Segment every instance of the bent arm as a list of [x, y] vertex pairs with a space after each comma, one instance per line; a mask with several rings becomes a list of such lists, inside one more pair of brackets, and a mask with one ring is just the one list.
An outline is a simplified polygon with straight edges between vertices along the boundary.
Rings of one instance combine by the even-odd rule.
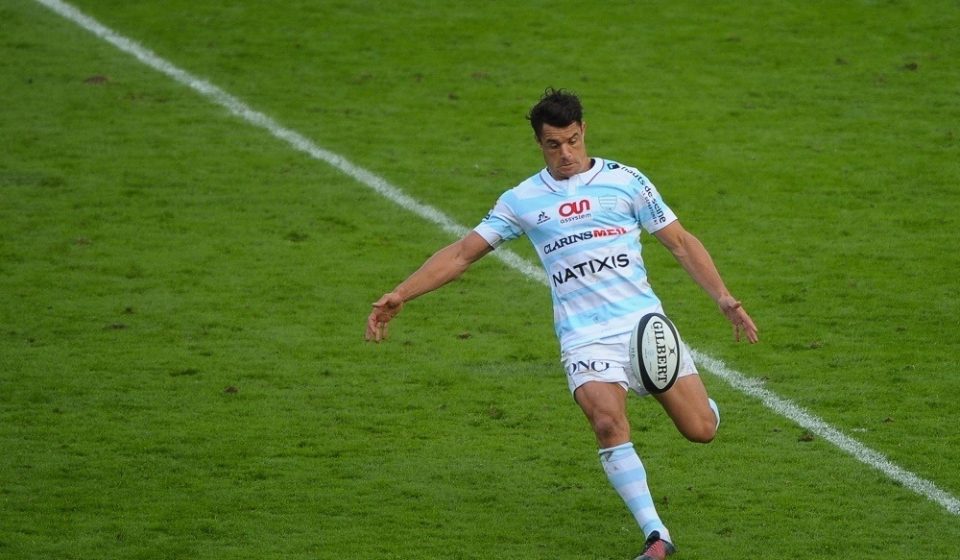
[[739, 342], [742, 331], [751, 343], [758, 342], [758, 332], [752, 320], [736, 299], [728, 291], [710, 255], [700, 240], [676, 221], [654, 233], [657, 238], [673, 255], [694, 281], [706, 291], [733, 325], [735, 337]]
[[368, 318], [365, 337], [369, 341], [380, 341], [387, 337], [389, 321], [400, 312], [405, 302], [439, 288], [460, 276], [475, 262], [493, 250], [486, 240], [476, 233], [472, 231], [461, 239], [436, 252], [418, 269], [391, 291], [385, 294], [375, 303]]

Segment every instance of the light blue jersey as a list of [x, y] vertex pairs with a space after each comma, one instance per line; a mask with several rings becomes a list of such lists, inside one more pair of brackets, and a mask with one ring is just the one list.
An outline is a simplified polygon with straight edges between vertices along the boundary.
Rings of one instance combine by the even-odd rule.
[[565, 180], [555, 180], [545, 169], [501, 195], [494, 208], [474, 230], [493, 247], [524, 234], [531, 240], [547, 273], [552, 293], [555, 327], [562, 352], [604, 338], [629, 332], [645, 313], [662, 310], [660, 301], [650, 287], [641, 254], [640, 226], [652, 234], [677, 219], [649, 180], [638, 170], [594, 157], [591, 169]]

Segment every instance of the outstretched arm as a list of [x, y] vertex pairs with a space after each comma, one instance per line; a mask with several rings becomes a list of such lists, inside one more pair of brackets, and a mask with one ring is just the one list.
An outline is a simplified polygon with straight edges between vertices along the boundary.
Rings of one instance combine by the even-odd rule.
[[677, 220], [676, 221], [654, 233], [657, 238], [674, 256], [692, 278], [710, 295], [733, 326], [735, 339], [740, 342], [742, 333], [750, 343], [755, 343], [759, 340], [757, 327], [739, 302], [729, 293], [710, 255], [699, 239], [685, 229]]
[[444, 285], [460, 276], [473, 263], [494, 249], [480, 235], [471, 231], [466, 236], [435, 253], [416, 271], [392, 290], [384, 295], [373, 305], [373, 309], [368, 317], [365, 336], [366, 340], [379, 342], [387, 337], [389, 321], [400, 312], [404, 303]]

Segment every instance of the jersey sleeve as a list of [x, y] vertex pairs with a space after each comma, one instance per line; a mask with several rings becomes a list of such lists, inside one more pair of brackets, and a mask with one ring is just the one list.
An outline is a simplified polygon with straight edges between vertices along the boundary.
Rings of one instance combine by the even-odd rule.
[[497, 202], [493, 208], [479, 224], [474, 228], [475, 232], [485, 239], [490, 246], [496, 248], [502, 243], [516, 238], [522, 235], [524, 231], [516, 214], [506, 200], [506, 193]]
[[649, 233], [653, 233], [677, 220], [677, 216], [667, 205], [652, 182], [641, 174], [635, 183], [638, 188], [634, 203], [635, 216], [642, 227]]

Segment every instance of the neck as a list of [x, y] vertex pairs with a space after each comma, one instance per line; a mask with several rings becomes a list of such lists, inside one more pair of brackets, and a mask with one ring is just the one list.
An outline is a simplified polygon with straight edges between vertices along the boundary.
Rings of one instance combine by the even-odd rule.
[[592, 168], [595, 162], [593, 158], [588, 158], [584, 167], [580, 169], [575, 171], [567, 176], [559, 176], [552, 170], [548, 168], [548, 172], [553, 179], [557, 180], [566, 180], [570, 178], [575, 175], [585, 172]]

